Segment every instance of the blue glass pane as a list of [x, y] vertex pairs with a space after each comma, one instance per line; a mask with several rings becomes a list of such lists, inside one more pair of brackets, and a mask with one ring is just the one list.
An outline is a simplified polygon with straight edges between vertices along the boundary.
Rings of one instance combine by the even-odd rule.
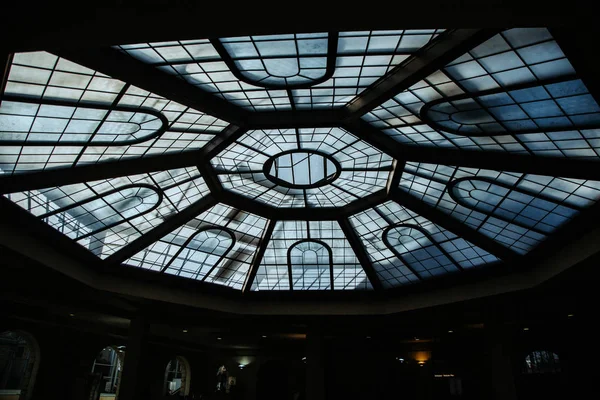
[[[538, 131], [575, 129], [588, 127], [592, 128], [600, 125], [600, 108], [579, 79], [563, 82], [564, 86], [548, 85], [540, 85], [525, 89], [490, 95], [466, 97], [462, 96], [456, 99], [449, 98], [447, 101], [435, 102], [427, 106], [423, 115], [427, 120], [436, 126], [449, 132], [468, 135], [485, 133], [491, 135], [509, 132], [514, 133], [520, 132], [531, 133]], [[477, 104], [474, 109], [469, 103], [469, 111], [461, 111], [460, 103], [468, 99], [474, 100]], [[490, 124], [492, 115], [496, 123]]]
[[201, 280], [238, 289], [241, 289], [257, 251], [267, 223], [265, 218], [221, 204], [217, 204], [185, 224], [175, 229], [133, 256], [125, 262], [126, 265], [159, 271], [187, 278]]
[[280, 221], [276, 224], [253, 283], [252, 290], [290, 290], [290, 282], [289, 269], [292, 273], [292, 285], [295, 290], [320, 290], [331, 289], [330, 274], [331, 266], [333, 270], [333, 290], [372, 289], [368, 279], [338, 223], [334, 221]]

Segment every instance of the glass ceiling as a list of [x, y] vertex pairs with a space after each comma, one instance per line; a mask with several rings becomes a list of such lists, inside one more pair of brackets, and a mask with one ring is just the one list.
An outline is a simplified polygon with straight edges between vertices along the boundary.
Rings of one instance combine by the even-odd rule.
[[[214, 38], [117, 45], [107, 50], [129, 59], [142, 70], [150, 64], [173, 82], [187, 82], [193, 90], [211, 92], [248, 116], [271, 110], [270, 120], [251, 124], [224, 111], [205, 112], [201, 99], [192, 107], [169, 99], [169, 89], [148, 91], [140, 78], [129, 84], [126, 70], [116, 79], [103, 73], [103, 62], [89, 57], [80, 65], [61, 55], [42, 51], [13, 54], [0, 105], [0, 187], [5, 198], [96, 256], [99, 262], [218, 285], [242, 291], [287, 291], [382, 290], [459, 277], [477, 270], [501, 270], [545, 243], [600, 200], [600, 175], [594, 180], [600, 156], [600, 106], [558, 43], [546, 28], [524, 28], [492, 32], [461, 54], [427, 65], [437, 46], [461, 46], [452, 42], [454, 29], [320, 32]], [[338, 121], [321, 122], [318, 112], [325, 109], [344, 111]], [[547, 174], [535, 165], [539, 163], [560, 163]], [[416, 63], [427, 72], [404, 78]], [[350, 103], [366, 106], [352, 114]], [[474, 157], [485, 152], [497, 162]], [[369, 104], [375, 92], [378, 104]]]
[[438, 29], [422, 30], [370, 31], [252, 36], [123, 45], [115, 47], [126, 53], [167, 73], [172, 74], [201, 89], [212, 93], [239, 106], [252, 111], [335, 108], [343, 106], [377, 80], [435, 38], [444, 30]]

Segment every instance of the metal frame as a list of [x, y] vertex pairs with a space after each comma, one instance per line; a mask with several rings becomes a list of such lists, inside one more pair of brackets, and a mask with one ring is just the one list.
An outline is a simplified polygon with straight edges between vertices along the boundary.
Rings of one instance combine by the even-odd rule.
[[[340, 164], [337, 160], [326, 153], [318, 151], [312, 150], [295, 149], [282, 152], [270, 157], [264, 164], [261, 172], [270, 180], [278, 185], [291, 188], [304, 189], [317, 188], [331, 183], [337, 179], [343, 170]], [[288, 154], [293, 154], [295, 153], [302, 153], [315, 154], [321, 156], [325, 164], [325, 160], [330, 160], [334, 165], [337, 171], [330, 177], [326, 177], [323, 179], [314, 183], [305, 185], [295, 184], [289, 183], [270, 174], [271, 167], [275, 161], [275, 159]], [[309, 175], [310, 173], [310, 165], [309, 167]], [[293, 174], [293, 166], [292, 168], [292, 176]]]
[[[121, 191], [126, 189], [135, 188], [144, 188], [149, 189], [155, 193], [158, 197], [157, 202], [146, 210], [138, 214], [133, 215], [107, 225], [101, 228], [73, 239], [78, 241], [88, 237], [92, 236], [116, 226], [146, 214], [154, 210], [160, 206], [164, 198], [164, 192], [161, 188], [146, 184], [131, 184], [118, 187], [94, 196], [79, 201], [66, 207], [62, 207], [56, 210], [37, 216], [38, 219], [42, 220], [57, 214], [65, 212], [74, 208], [79, 207], [96, 200], [102, 199], [107, 196]], [[111, 208], [121, 217], [121, 213], [114, 209], [113, 204], [105, 203]]]
[[287, 258], [288, 276], [290, 289], [289, 290], [293, 291], [294, 289], [292, 273], [291, 253], [293, 249], [297, 246], [302, 243], [311, 242], [316, 243], [324, 247], [328, 251], [329, 264], [330, 286], [330, 290], [334, 290], [334, 286], [333, 259], [332, 251], [329, 245], [321, 240], [308, 238], [297, 241], [287, 249]]
[[259, 244], [258, 249], [253, 260], [251, 265], [245, 282], [242, 288], [242, 294], [246, 294], [250, 291], [255, 278], [262, 259], [266, 250], [273, 233], [277, 220], [270, 220], [264, 232]]
[[[596, 129], [600, 128], [600, 123], [586, 125], [579, 128], [572, 127], [555, 127], [528, 129], [522, 131], [518, 131], [506, 128], [506, 131], [473, 133], [467, 132], [461, 132], [453, 128], [447, 127], [433, 120], [428, 114], [431, 109], [437, 105], [445, 103], [449, 104], [457, 100], [470, 99], [474, 101], [479, 105], [481, 110], [485, 110], [494, 120], [497, 123], [504, 126], [504, 123], [493, 116], [489, 111], [489, 107], [482, 104], [477, 98], [483, 96], [510, 92], [516, 90], [540, 87], [555, 83], [561, 83], [580, 79], [575, 76], [568, 76], [556, 79], [540, 81], [524, 84], [510, 86], [503, 88], [483, 91], [475, 93], [467, 93], [460, 95], [434, 100], [425, 104], [421, 109], [419, 115], [420, 119], [432, 128], [457, 135], [461, 136], [476, 137], [486, 137], [508, 135], [529, 134], [545, 132], [559, 132], [567, 130], [586, 129]], [[527, 103], [515, 102], [517, 106]], [[555, 100], [553, 98], [548, 100]]]
[[[206, 231], [213, 230], [218, 230], [226, 232], [231, 238], [232, 242], [225, 252], [221, 255], [220, 255], [219, 259], [209, 270], [203, 277], [200, 281], [204, 281], [213, 271], [221, 261], [233, 248], [235, 246], [236, 240], [235, 234], [229, 229], [227, 227], [215, 226], [207, 226], [199, 229], [191, 235], [186, 240], [181, 246], [180, 248], [163, 267], [160, 272], [164, 273], [172, 263], [187, 247], [190, 242], [199, 234]], [[194, 275], [198, 276], [198, 272]]]
[[388, 237], [388, 233], [393, 229], [404, 227], [411, 228], [417, 230], [423, 234], [432, 244], [439, 249], [442, 254], [450, 260], [453, 265], [460, 271], [464, 270], [453, 258], [449, 253], [447, 253], [427, 231], [421, 227], [415, 224], [399, 223], [387, 227], [382, 233], [382, 240], [388, 249], [393, 252], [414, 275], [421, 280], [424, 279], [412, 266], [409, 262], [407, 262], [404, 258], [398, 251], [395, 246], [391, 244]]
[[[335, 71], [335, 66], [337, 55], [338, 32], [328, 32], [328, 42], [326, 72], [322, 77], [313, 80], [309, 83], [299, 84], [285, 85], [267, 84], [250, 80], [237, 68], [234, 60], [218, 38], [211, 38], [210, 42], [235, 77], [241, 81], [248, 84], [269, 89], [296, 89], [309, 88], [315, 85], [326, 81], [332, 77]], [[290, 104], [294, 105], [293, 97], [288, 95], [290, 99]], [[258, 59], [262, 60], [270, 57], [259, 56]], [[278, 58], [295, 58], [287, 56]], [[254, 57], [247, 57], [247, 59], [257, 59]], [[311, 58], [316, 56], [307, 56]]]
[[[101, 110], [107, 110], [108, 112], [88, 139], [81, 141], [59, 141], [55, 142], [47, 141], [20, 142], [16, 141], [4, 141], [0, 140], [0, 146], [5, 145], [13, 145], [60, 146], [70, 146], [74, 145], [79, 146], [91, 145], [96, 146], [116, 146], [136, 144], [159, 137], [168, 129], [169, 123], [168, 119], [161, 113], [153, 109], [145, 107], [118, 106], [115, 101], [110, 105], [83, 103], [71, 101], [44, 99], [34, 99], [22, 96], [4, 95], [3, 100], [8, 101], [41, 105], [50, 105]], [[94, 141], [93, 139], [112, 111], [118, 112], [119, 111], [130, 112], [151, 115], [157, 118], [161, 121], [161, 127], [154, 132], [146, 136], [122, 141]]]
[[486, 215], [486, 220], [490, 217], [494, 217], [510, 224], [513, 224], [525, 229], [533, 231], [545, 235], [550, 234], [536, 228], [527, 226], [518, 221], [511, 221], [501, 215], [492, 212], [491, 214], [477, 209], [469, 204], [462, 198], [456, 194], [455, 189], [460, 182], [469, 181], [480, 181], [499, 186], [508, 190], [508, 193], [503, 197], [501, 202], [507, 199], [507, 195], [514, 191], [533, 197], [541, 199], [551, 203], [578, 211], [581, 211], [581, 208], [573, 205], [563, 205], [558, 201], [542, 194], [535, 194], [529, 193], [525, 190], [488, 178], [482, 177], [475, 176], [471, 177], [466, 177], [452, 180], [447, 185], [447, 193], [456, 203], [466, 208]]
[[[347, 218], [353, 214], [391, 199], [503, 260], [508, 265], [522, 263], [540, 255], [533, 249], [534, 256], [521, 256], [445, 214], [399, 190], [398, 185], [405, 161], [416, 161], [584, 179], [600, 179], [598, 164], [590, 160], [556, 159], [508, 154], [406, 146], [399, 143], [362, 120], [361, 116], [386, 100], [444, 66], [450, 61], [496, 34], [498, 29], [455, 29], [445, 33], [419, 51], [359, 95], [343, 109], [327, 110], [250, 113], [189, 85], [174, 77], [162, 73], [113, 49], [99, 48], [85, 50], [59, 49], [56, 53], [60, 56], [230, 122], [230, 126], [212, 140], [203, 149], [176, 154], [31, 173], [0, 178], [0, 193], [14, 192], [186, 166], [198, 165], [212, 193], [170, 218], [98, 264], [111, 268], [220, 201], [270, 219], [264, 232], [242, 289], [243, 294], [249, 293], [259, 265], [278, 219], [337, 220], [375, 290], [381, 290], [382, 286], [359, 239]], [[210, 166], [209, 160], [232, 143], [249, 129], [293, 127], [339, 126], [396, 159], [386, 189], [339, 208], [298, 210], [277, 209], [256, 203], [227, 191], [220, 185], [217, 171]], [[579, 33], [568, 33], [564, 30], [553, 30], [552, 33], [576, 68], [593, 96], [599, 97], [600, 81], [591, 67], [585, 67], [585, 60], [575, 54], [578, 48], [573, 39]], [[585, 215], [597, 215], [599, 206], [576, 218], [579, 223]], [[3, 76], [3, 85], [7, 77], [11, 57], [9, 53]], [[51, 236], [63, 236], [54, 231]], [[26, 214], [22, 209], [16, 213]]]
[[217, 203], [213, 196], [209, 194], [189, 206], [182, 211], [173, 215], [162, 223], [114, 253], [103, 261], [107, 264], [117, 264], [122, 262], [145, 248], [152, 243], [169, 233], [174, 229], [184, 224], [199, 214], [205, 211]]

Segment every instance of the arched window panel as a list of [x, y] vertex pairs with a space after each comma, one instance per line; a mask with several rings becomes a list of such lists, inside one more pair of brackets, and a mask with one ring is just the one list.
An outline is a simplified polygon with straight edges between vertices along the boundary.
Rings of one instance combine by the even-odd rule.
[[387, 247], [383, 241], [383, 232], [389, 225], [387, 221], [374, 209], [370, 209], [354, 215], [350, 218], [350, 222], [360, 239], [378, 276], [381, 281], [383, 286], [387, 288], [415, 283], [419, 281], [419, 277], [414, 274], [394, 253], [391, 249]]
[[[208, 39], [138, 44], [115, 46], [120, 50], [169, 74], [177, 76], [194, 86], [211, 93], [236, 105], [254, 111], [305, 109], [318, 109], [340, 107], [344, 106], [371, 84], [408, 58], [412, 54], [436, 38], [443, 30], [424, 30], [338, 32], [337, 46], [329, 47], [329, 41], [331, 33], [327, 34], [327, 49], [324, 57], [323, 34], [317, 36], [296, 34], [260, 37], [222, 38], [216, 42], [216, 48]], [[266, 50], [260, 47], [270, 41], [280, 42], [281, 46], [270, 46]], [[333, 76], [327, 60], [323, 65], [323, 59], [334, 58]], [[295, 50], [289, 45], [296, 41], [299, 45]], [[299, 74], [292, 77], [288, 76], [297, 70]], [[294, 85], [305, 85], [305, 88], [294, 88]], [[291, 97], [285, 89], [292, 89]], [[283, 80], [287, 86], [281, 87]]]
[[90, 143], [106, 145], [121, 144], [127, 144], [144, 141], [161, 134], [166, 127], [167, 121], [161, 114], [149, 109], [144, 111], [137, 111], [125, 107], [75, 106], [68, 103], [46, 101], [42, 102], [30, 101], [26, 98], [15, 96], [5, 96], [0, 107], [0, 145], [29, 144], [36, 145], [77, 145]]
[[469, 136], [489, 136], [520, 133], [545, 133], [587, 128], [591, 129], [600, 127], [600, 108], [580, 79], [562, 81], [549, 83], [542, 82], [513, 88], [488, 91], [473, 95], [462, 95], [426, 104], [421, 111], [422, 119], [433, 127], [460, 135]]
[[448, 74], [441, 70], [434, 73], [377, 107], [372, 111], [362, 116], [363, 119], [397, 141], [407, 145], [452, 148], [481, 151], [502, 151], [527, 154], [529, 150], [512, 136], [507, 135], [488, 137], [467, 137], [450, 133], [439, 129], [435, 129], [423, 121], [420, 116], [421, 108], [427, 103], [463, 94], [465, 93], [451, 78]]
[[127, 265], [175, 275], [241, 289], [265, 228], [267, 219], [221, 204], [217, 204], [185, 224], [177, 228], [125, 261]]
[[427, 232], [414, 225], [401, 224], [389, 228], [384, 231], [384, 241], [388, 247], [406, 262], [420, 276], [424, 278], [458, 272], [459, 270], [455, 262], [447, 256], [443, 250]]
[[[339, 207], [385, 188], [393, 160], [381, 151], [361, 141], [355, 136], [340, 128], [302, 128], [295, 129], [261, 130], [249, 131], [210, 161], [217, 172], [224, 188], [266, 204], [278, 207]], [[334, 179], [323, 186], [303, 188], [283, 186], [279, 181], [267, 177], [271, 170], [265, 170], [264, 165], [276, 159], [280, 161], [282, 154], [309, 152], [329, 161], [336, 171]]]
[[[433, 275], [429, 272], [422, 270], [417, 277], [398, 257], [399, 251], [388, 245], [394, 240], [383, 240], [391, 230], [391, 226], [408, 225], [415, 226], [423, 230], [429, 236], [425, 239], [438, 248], [433, 250], [444, 264], [453, 263], [464, 269], [483, 266], [495, 263], [499, 261], [496, 257], [480, 248], [448, 231], [417, 214], [394, 202], [390, 201], [352, 216], [350, 220], [379, 276], [385, 286], [390, 287], [415, 283], [421, 278], [427, 278]], [[409, 262], [411, 257], [403, 258], [404, 261]]]
[[100, 257], [105, 258], [153, 228], [161, 224], [169, 216], [183, 210], [210, 192], [195, 167], [122, 177], [30, 191], [6, 194], [7, 198]]
[[499, 218], [527, 228], [535, 230], [541, 233], [549, 233], [578, 214], [578, 209], [566, 206], [551, 200], [538, 197], [525, 191], [484, 178], [465, 178], [461, 180], [455, 180], [450, 183], [449, 193], [460, 205], [491, 215], [495, 215]]
[[[561, 157], [590, 157], [595, 159], [598, 155], [598, 129], [565, 129], [559, 132], [544, 131], [536, 133], [516, 133], [512, 136], [506, 135], [479, 137], [466, 137], [428, 126], [420, 117], [421, 108], [428, 103], [486, 90], [508, 90], [515, 85], [525, 84], [538, 85], [542, 81], [572, 78], [575, 72], [545, 28], [524, 28], [505, 31], [460, 57], [445, 68], [434, 73], [366, 114], [362, 118], [403, 144], [442, 147], [451, 147], [473, 150], [488, 150]], [[504, 63], [508, 59], [515, 59], [522, 57], [516, 64]]]
[[575, 73], [574, 69], [550, 33], [546, 28], [517, 28], [504, 31], [471, 50], [446, 66], [445, 70], [454, 80], [458, 84], [468, 92], [474, 93], [486, 90], [505, 88], [515, 85], [569, 76]]
[[229, 253], [234, 245], [234, 238], [232, 233], [227, 230], [217, 227], [207, 227], [198, 230], [188, 237], [179, 250], [162, 268], [165, 273], [193, 279], [201, 279], [218, 266], [225, 255]]
[[[557, 221], [565, 222], [575, 216], [567, 210], [578, 210], [594, 204], [600, 197], [600, 182], [595, 181], [533, 175], [487, 170], [481, 170], [440, 165], [410, 162], [406, 164], [400, 183], [401, 189], [435, 207], [499, 242], [521, 253], [526, 253], [546, 238], [546, 231], [531, 228], [521, 223], [514, 223], [508, 216], [514, 216], [531, 206], [535, 206], [545, 210], [546, 221], [553, 223], [546, 225], [558, 227]], [[526, 194], [531, 201], [525, 207], [509, 197], [506, 203], [499, 202], [506, 210], [495, 210], [492, 215], [484, 211], [485, 204], [473, 206], [458, 201], [449, 192], [451, 182], [468, 178], [489, 179], [504, 187], [504, 194], [509, 193], [505, 187], [511, 188], [515, 199], [524, 200]], [[557, 216], [548, 216], [547, 212], [553, 210], [561, 211]], [[488, 203], [499, 197], [490, 196], [484, 198]], [[514, 214], [507, 214], [511, 209]], [[534, 217], [529, 221], [535, 221]]]
[[335, 49], [328, 48], [328, 33], [311, 33], [309, 34], [293, 34], [252, 36], [221, 38], [220, 43], [223, 49], [228, 54], [223, 58], [233, 60], [232, 71], [241, 81], [258, 86], [269, 88], [291, 88], [301, 86], [310, 86], [327, 79], [333, 72], [332, 66], [328, 69], [328, 57], [335, 57]]
[[[2, 102], [1, 128], [13, 139], [21, 140], [23, 134], [28, 133], [25, 143], [4, 143], [0, 152], [0, 170], [5, 174], [64, 167], [178, 152], [200, 148], [225, 127], [227, 123], [218, 119], [130, 85], [46, 52], [33, 52], [14, 54], [4, 94], [8, 100]], [[47, 142], [43, 145], [39, 143], [40, 138], [56, 140], [57, 146]], [[154, 123], [147, 115], [159, 118]], [[134, 132], [134, 128], [139, 125], [141, 129]], [[30, 121], [31, 125], [27, 127], [26, 121]]]
[[347, 104], [374, 82], [389, 72], [408, 58], [415, 52], [437, 37], [443, 30], [401, 30], [391, 31], [339, 32], [337, 55], [335, 66], [335, 71], [332, 77], [326, 81], [310, 88], [296, 89], [292, 91], [294, 102], [297, 109], [320, 109], [341, 107]]
[[333, 256], [330, 248], [325, 244], [321, 242], [308, 239], [297, 242], [288, 249], [288, 267], [291, 274], [291, 282], [293, 290], [330, 290], [333, 262]]
[[560, 360], [558, 354], [545, 350], [540, 351], [534, 351], [530, 353], [525, 357], [523, 369], [523, 373], [528, 374], [553, 374], [561, 372]]
[[[292, 247], [300, 242], [309, 240], [318, 241], [331, 249], [334, 278], [333, 290], [368, 290], [372, 288], [356, 256], [337, 222], [333, 221], [278, 221], [275, 227], [257, 271], [252, 287], [253, 291], [268, 290], [290, 290], [290, 278], [288, 265], [288, 253]], [[310, 288], [299, 285], [293, 289], [306, 290]], [[306, 276], [314, 276], [318, 269]], [[296, 277], [293, 272], [292, 278]]]

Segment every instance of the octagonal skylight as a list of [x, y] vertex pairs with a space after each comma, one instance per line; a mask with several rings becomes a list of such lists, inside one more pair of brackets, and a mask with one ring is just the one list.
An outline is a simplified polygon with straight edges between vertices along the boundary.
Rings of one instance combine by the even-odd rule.
[[125, 44], [96, 52], [71, 50], [55, 54], [41, 51], [13, 54], [0, 105], [0, 186], [4, 201], [18, 205], [31, 223], [45, 224], [96, 256], [99, 262], [247, 291], [382, 290], [453, 278], [453, 283], [474, 271], [496, 271], [526, 264], [521, 261], [551, 241], [600, 199], [600, 114], [598, 102], [548, 29], [539, 28], [503, 30], [449, 29], [313, 32]]

